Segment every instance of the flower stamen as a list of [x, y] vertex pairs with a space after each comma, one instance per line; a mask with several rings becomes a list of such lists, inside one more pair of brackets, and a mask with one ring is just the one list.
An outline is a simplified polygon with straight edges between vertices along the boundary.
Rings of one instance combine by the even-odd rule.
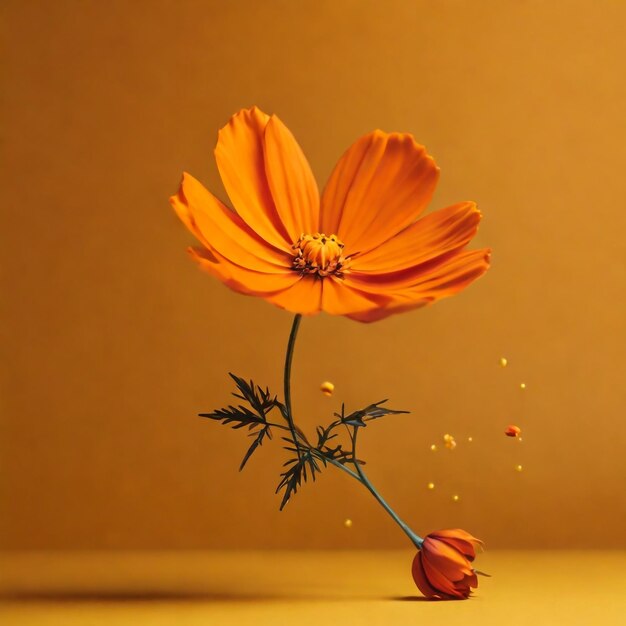
[[341, 278], [349, 265], [350, 258], [343, 255], [344, 244], [335, 234], [314, 233], [316, 234], [302, 234], [298, 240], [292, 247], [295, 252], [292, 268], [303, 275], [313, 274], [322, 278], [331, 275]]

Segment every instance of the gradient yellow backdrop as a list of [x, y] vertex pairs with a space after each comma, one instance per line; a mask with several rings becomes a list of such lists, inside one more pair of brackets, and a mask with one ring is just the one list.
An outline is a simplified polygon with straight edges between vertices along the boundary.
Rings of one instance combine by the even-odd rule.
[[[626, 545], [624, 378], [626, 255], [625, 243], [626, 89], [624, 80], [626, 3], [615, 0], [336, 1], [6, 1], [2, 3], [4, 39], [2, 130], [2, 419], [0, 427], [0, 539], [2, 548], [399, 547], [407, 542], [365, 490], [329, 468], [315, 485], [306, 485], [282, 514], [273, 492], [284, 456], [275, 444], [264, 445], [241, 475], [236, 469], [247, 444], [243, 435], [194, 416], [228, 402], [230, 370], [279, 391], [290, 315], [258, 300], [238, 296], [198, 270], [184, 252], [192, 240], [166, 203], [185, 169], [223, 196], [212, 155], [217, 130], [237, 109], [255, 104], [282, 117], [300, 141], [321, 186], [340, 155], [357, 137], [375, 128], [412, 132], [436, 158], [443, 172], [433, 208], [472, 198], [485, 215], [476, 244], [493, 247], [493, 266], [488, 275], [456, 298], [370, 326], [325, 316], [304, 320], [294, 362], [294, 407], [305, 431], [331, 416], [343, 399], [352, 408], [384, 398], [413, 414], [387, 418], [367, 428], [360, 439], [372, 480], [418, 533], [449, 526], [465, 527], [494, 547], [614, 547]], [[454, 452], [428, 450], [447, 431], [460, 442]], [[501, 433], [509, 422], [523, 427], [522, 444]], [[332, 400], [320, 395], [318, 385], [327, 378], [337, 385]]]

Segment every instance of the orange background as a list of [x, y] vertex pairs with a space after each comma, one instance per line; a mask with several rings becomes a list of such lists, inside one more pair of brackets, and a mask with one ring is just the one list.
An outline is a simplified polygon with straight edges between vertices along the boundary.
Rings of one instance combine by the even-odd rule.
[[[475, 199], [485, 215], [476, 244], [493, 247], [493, 267], [486, 277], [455, 298], [369, 326], [325, 316], [304, 320], [294, 362], [294, 404], [301, 426], [310, 433], [344, 401], [353, 408], [388, 397], [392, 406], [413, 411], [372, 424], [361, 436], [361, 453], [368, 461], [370, 478], [417, 532], [458, 525], [485, 539], [489, 547], [616, 547], [625, 545], [624, 305], [626, 212], [624, 208], [626, 4], [618, 1], [337, 1], [293, 2], [5, 1], [3, 5], [4, 60], [2, 204], [3, 360], [0, 438], [0, 546], [6, 548], [399, 547], [407, 542], [366, 491], [332, 469], [299, 493], [282, 514], [273, 492], [283, 459], [276, 441], [264, 445], [241, 475], [236, 469], [247, 444], [243, 435], [194, 416], [229, 402], [229, 370], [279, 391], [290, 315], [261, 301], [236, 295], [197, 270], [183, 250], [192, 240], [166, 203], [185, 169], [222, 194], [212, 155], [217, 130], [237, 109], [254, 104], [281, 117], [299, 139], [321, 186], [341, 153], [359, 136], [375, 128], [412, 132], [436, 158], [443, 172], [433, 207]], [[457, 436], [457, 450], [428, 451], [447, 431]], [[523, 443], [504, 437], [501, 431], [511, 421], [523, 427]], [[325, 399], [317, 389], [325, 378], [336, 383], [336, 396]]]

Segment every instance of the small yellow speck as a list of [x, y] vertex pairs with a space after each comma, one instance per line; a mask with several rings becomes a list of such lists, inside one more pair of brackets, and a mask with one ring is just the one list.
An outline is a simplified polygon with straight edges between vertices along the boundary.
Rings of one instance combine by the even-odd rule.
[[435, 488], [435, 484], [433, 482], [429, 482], [427, 485], [427, 487], [429, 490], [433, 490]]
[[344, 527], [347, 528], [351, 528], [353, 524], [352, 520], [348, 518], [344, 520]]
[[443, 438], [445, 447], [451, 450], [453, 450], [456, 446], [457, 445], [455, 440], [453, 436], [447, 433], [443, 436]]
[[526, 388], [526, 384], [525, 383], [521, 383], [520, 385], [520, 389], [523, 390], [527, 389]]
[[523, 440], [523, 438], [522, 437], [518, 437], [517, 440], [519, 440], [517, 441], [521, 443]]
[[506, 367], [508, 363], [508, 362], [507, 358], [503, 357], [501, 357], [499, 362], [500, 362], [501, 367]]
[[431, 444], [430, 446], [430, 450], [434, 452], [438, 451], [436, 450], [438, 449], [436, 444]]
[[473, 442], [473, 437], [471, 436], [470, 435], [467, 439], [468, 442], [471, 443]]
[[331, 396], [333, 394], [334, 390], [334, 385], [332, 382], [326, 381], [321, 384], [320, 389], [320, 390], [323, 394], [327, 396]]
[[458, 502], [460, 498], [459, 495], [456, 494], [452, 496], [452, 500], [455, 502]]
[[518, 472], [522, 472], [523, 468], [524, 467], [520, 464], [519, 464], [515, 466], [515, 470]]

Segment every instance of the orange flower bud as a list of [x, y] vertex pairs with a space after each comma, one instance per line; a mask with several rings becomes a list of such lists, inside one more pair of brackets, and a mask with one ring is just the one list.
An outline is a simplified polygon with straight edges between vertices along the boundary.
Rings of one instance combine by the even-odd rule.
[[475, 549], [482, 546], [482, 542], [461, 529], [436, 531], [426, 536], [420, 550], [414, 558], [412, 569], [413, 578], [420, 591], [427, 597], [433, 599], [466, 599], [470, 594], [472, 588], [478, 587], [477, 573], [473, 568], [471, 563], [475, 557]]

